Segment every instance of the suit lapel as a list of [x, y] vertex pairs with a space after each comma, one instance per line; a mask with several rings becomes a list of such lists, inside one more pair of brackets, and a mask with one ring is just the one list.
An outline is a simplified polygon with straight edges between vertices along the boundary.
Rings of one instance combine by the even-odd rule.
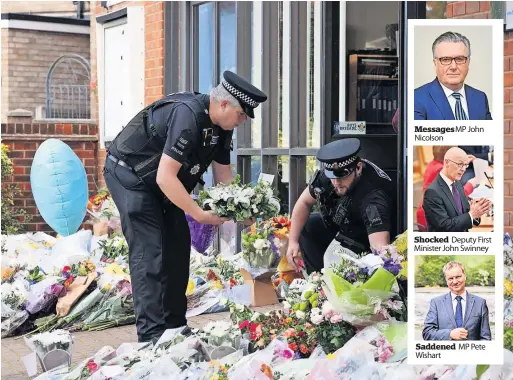
[[456, 324], [454, 312], [452, 304], [452, 300], [450, 292], [445, 296], [444, 303], [447, 314], [449, 317], [451, 321], [451, 322], [455, 328], [457, 327]]
[[471, 314], [474, 303], [474, 299], [473, 295], [472, 295], [467, 292], [467, 300], [466, 304], [465, 315], [463, 325], [465, 326]]
[[479, 120], [479, 116], [477, 113], [478, 109], [478, 105], [476, 103], [476, 99], [474, 96], [475, 94], [472, 88], [469, 88], [469, 86], [465, 85], [465, 93], [467, 105], [468, 113], [468, 119], [471, 120]]
[[430, 90], [430, 95], [433, 101], [436, 105], [442, 115], [444, 120], [454, 120], [454, 115], [447, 98], [440, 84], [436, 78], [432, 83]]
[[459, 214], [459, 212], [455, 201], [451, 191], [448, 186], [447, 184], [442, 177], [438, 173], [437, 180], [439, 185], [446, 196], [448, 198], [457, 214]]

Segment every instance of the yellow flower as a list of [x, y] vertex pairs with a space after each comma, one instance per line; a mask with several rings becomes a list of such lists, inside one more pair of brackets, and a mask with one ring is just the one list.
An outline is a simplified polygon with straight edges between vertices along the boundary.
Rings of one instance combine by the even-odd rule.
[[508, 296], [512, 295], [513, 291], [513, 282], [509, 281], [505, 279], [504, 280], [504, 293], [507, 297]]
[[104, 292], [108, 292], [111, 288], [111, 285], [109, 284], [107, 284], [103, 289]]
[[292, 318], [291, 317], [287, 317], [285, 320], [286, 323], [291, 323], [292, 322]]
[[225, 373], [227, 372], [227, 368], [223, 365], [221, 365], [220, 368], [221, 371]]
[[193, 280], [189, 279], [189, 280], [186, 292], [186, 296], [187, 296], [191, 295], [194, 291], [195, 289], [195, 285]]
[[327, 358], [330, 359], [334, 359], [335, 357], [336, 356], [332, 353], [331, 353], [327, 355]]
[[213, 289], [217, 289], [222, 290], [223, 288], [223, 286], [220, 280], [215, 280], [217, 281], [213, 281], [211, 287]]

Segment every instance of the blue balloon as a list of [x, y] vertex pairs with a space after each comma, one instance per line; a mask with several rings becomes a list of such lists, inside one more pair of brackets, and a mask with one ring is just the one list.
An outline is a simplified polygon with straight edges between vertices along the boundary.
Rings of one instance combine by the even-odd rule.
[[33, 196], [36, 204], [42, 217], [49, 226], [62, 236], [66, 236], [76, 233], [82, 223], [86, 213], [88, 198], [88, 188], [86, 171], [81, 161], [67, 144], [57, 139], [48, 139], [42, 143], [36, 152], [31, 168], [30, 179]]

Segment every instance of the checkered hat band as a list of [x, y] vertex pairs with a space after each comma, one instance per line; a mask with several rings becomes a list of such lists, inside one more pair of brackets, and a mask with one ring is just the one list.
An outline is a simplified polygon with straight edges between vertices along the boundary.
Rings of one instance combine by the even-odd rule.
[[325, 168], [329, 170], [334, 170], [341, 169], [346, 167], [352, 163], [357, 159], [357, 156], [355, 155], [353, 156], [352, 156], [346, 160], [341, 162], [327, 163], [325, 164]]
[[229, 92], [234, 96], [243, 102], [254, 108], [258, 106], [259, 103], [255, 101], [250, 97], [246, 94], [238, 90], [231, 85], [226, 81], [221, 82], [228, 92]]

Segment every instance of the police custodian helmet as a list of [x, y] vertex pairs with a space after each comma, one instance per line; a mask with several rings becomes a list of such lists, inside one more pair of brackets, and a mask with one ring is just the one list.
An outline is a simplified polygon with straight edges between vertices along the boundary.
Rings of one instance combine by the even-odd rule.
[[265, 102], [267, 98], [266, 94], [238, 75], [230, 71], [225, 71], [223, 74], [224, 79], [222, 82], [223, 87], [234, 97], [237, 99], [242, 109], [250, 118], [254, 118], [254, 114], [253, 110], [261, 103]]
[[360, 141], [355, 138], [347, 138], [343, 139], [337, 140], [327, 144], [319, 149], [316, 158], [323, 164], [325, 173], [327, 177], [332, 179], [339, 178], [344, 178], [350, 175], [355, 169], [357, 164], [360, 160], [358, 153], [360, 150]]

